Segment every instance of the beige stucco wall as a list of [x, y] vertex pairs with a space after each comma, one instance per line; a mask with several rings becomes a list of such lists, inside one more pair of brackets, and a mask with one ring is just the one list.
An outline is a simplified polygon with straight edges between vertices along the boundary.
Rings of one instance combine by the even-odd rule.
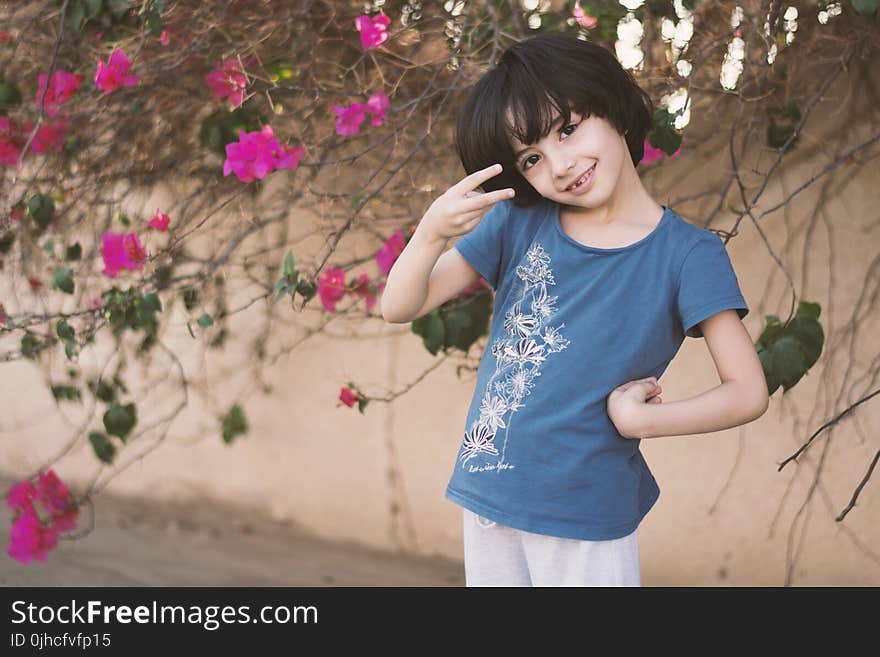
[[[453, 362], [445, 363], [392, 403], [372, 402], [364, 414], [336, 405], [339, 388], [351, 380], [375, 396], [403, 389], [436, 362], [406, 326], [385, 324], [378, 316], [368, 321], [334, 319], [326, 329], [335, 335], [315, 335], [265, 370], [273, 393], [262, 396], [248, 356], [237, 346], [258, 334], [265, 322], [265, 305], [258, 302], [229, 319], [231, 338], [223, 352], [206, 351], [189, 336], [179, 301], [169, 314], [164, 341], [192, 380], [188, 408], [169, 425], [134, 438], [120, 460], [133, 462], [109, 484], [108, 492], [160, 500], [217, 500], [266, 513], [280, 522], [292, 522], [323, 537], [353, 540], [381, 548], [461, 558], [461, 509], [442, 497], [454, 463], [475, 379], [465, 371], [458, 380]], [[803, 299], [821, 303], [827, 350], [818, 364], [784, 399], [778, 390], [763, 418], [743, 427], [705, 436], [671, 437], [643, 441], [642, 450], [661, 488], [661, 497], [638, 530], [645, 585], [780, 585], [787, 581], [787, 567], [794, 558], [793, 584], [880, 584], [877, 475], [843, 523], [835, 523], [878, 448], [878, 405], [869, 402], [780, 473], [776, 468], [823, 422], [872, 389], [867, 372], [876, 355], [877, 313], [863, 300], [857, 324], [851, 318], [866, 281], [876, 290], [868, 271], [877, 254], [877, 193], [870, 163], [859, 174], [831, 179], [834, 186], [845, 187], [845, 199], [828, 200], [827, 213], [810, 232], [817, 195], [812, 189], [797, 197], [787, 212], [772, 213], [761, 223], [768, 242], [778, 251], [791, 244], [781, 257]], [[29, 474], [59, 451], [83, 423], [87, 410], [67, 403], [56, 409], [41, 370], [26, 361], [4, 364], [0, 392], [3, 402], [0, 469], [11, 477]], [[787, 281], [768, 254], [758, 230], [746, 220], [728, 248], [751, 311], [744, 324], [755, 339], [767, 314], [788, 315]], [[728, 169], [726, 134], [717, 134], [708, 160], [686, 157], [668, 162], [644, 178], [657, 199], [693, 221], [707, 208], [675, 200], [713, 187]], [[158, 350], [151, 365], [130, 364], [127, 380], [138, 397], [141, 423], [155, 422], [181, 400], [177, 366]], [[705, 342], [689, 338], [661, 379], [664, 402], [689, 397], [719, 383]], [[761, 207], [769, 207], [830, 160], [816, 145], [822, 136], [813, 131], [804, 137], [798, 157], [768, 189]], [[303, 315], [280, 303], [268, 350], [273, 355], [303, 334], [296, 322], [315, 325], [326, 318], [316, 298]], [[100, 470], [84, 436], [55, 468], [80, 491]], [[217, 417], [236, 401], [243, 403], [250, 425], [250, 434], [229, 446], [221, 443]], [[103, 366], [113, 346], [104, 338], [80, 360], [86, 369]], [[229, 270], [230, 307], [242, 306], [256, 288], [236, 289], [236, 272]], [[375, 250], [375, 241], [349, 240], [338, 261]], [[291, 234], [309, 234], [311, 215], [296, 209], [290, 212]], [[294, 246], [298, 259], [316, 251], [323, 241], [320, 235]], [[54, 380], [65, 370], [62, 348], [53, 353]], [[168, 190], [142, 202], [149, 213]], [[207, 250], [214, 237], [208, 232], [194, 241]], [[838, 135], [839, 142], [855, 144], [859, 134]], [[827, 368], [831, 343], [838, 344], [833, 367]], [[276, 189], [294, 179], [276, 173]], [[272, 240], [248, 240], [245, 251]], [[714, 225], [730, 229], [729, 213]], [[814, 477], [821, 458], [823, 475], [814, 487]], [[198, 391], [202, 381], [209, 382], [207, 399]], [[756, 160], [765, 169], [770, 160], [767, 153]], [[165, 427], [168, 434], [150, 451]], [[266, 264], [276, 267], [284, 253]], [[98, 428], [98, 414], [87, 427]]]

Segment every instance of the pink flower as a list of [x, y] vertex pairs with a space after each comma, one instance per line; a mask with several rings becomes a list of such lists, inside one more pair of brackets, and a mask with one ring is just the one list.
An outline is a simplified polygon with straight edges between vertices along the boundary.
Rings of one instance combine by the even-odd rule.
[[370, 112], [373, 116], [371, 123], [372, 126], [381, 126], [385, 119], [385, 113], [390, 105], [390, 101], [387, 96], [381, 90], [371, 95], [365, 106], [366, 111]]
[[8, 317], [4, 308], [3, 304], [0, 304], [0, 324], [6, 324], [8, 321]]
[[305, 150], [303, 146], [293, 147], [294, 148], [279, 144], [278, 146], [279, 150], [275, 160], [275, 168], [278, 169], [288, 168], [292, 170], [296, 169], [300, 160], [304, 154]]
[[488, 286], [487, 282], [484, 278], [480, 278], [478, 281], [467, 287], [462, 290], [459, 294], [464, 296], [472, 294], [478, 291], [483, 288]]
[[[357, 402], [359, 398], [351, 389], [347, 387], [341, 388], [339, 398], [342, 403], [349, 407], [353, 407]], [[338, 407], [341, 404], [337, 404]]]
[[45, 89], [46, 94], [43, 103], [46, 114], [50, 117], [54, 117], [58, 111], [57, 107], [71, 99], [80, 89], [82, 81], [82, 76], [60, 70], [56, 70], [53, 75], [47, 91], [46, 89], [47, 75], [42, 73], [38, 78], [39, 89], [34, 103], [35, 107], [39, 107], [39, 102]]
[[595, 27], [599, 19], [586, 14], [582, 8], [580, 7], [579, 0], [577, 0], [573, 9], [572, 15], [577, 23], [583, 27], [589, 29]]
[[148, 226], [155, 228], [162, 232], [166, 232], [167, 230], [170, 219], [168, 215], [162, 213], [158, 207], [155, 213], [151, 220], [149, 221]]
[[380, 46], [388, 40], [389, 36], [387, 32], [387, 27], [390, 23], [390, 18], [382, 12], [378, 16], [371, 17], [368, 15], [362, 15], [355, 19], [355, 26], [360, 33], [362, 46], [364, 51]]
[[358, 134], [361, 124], [365, 119], [366, 106], [359, 103], [352, 103], [351, 107], [345, 108], [334, 104], [332, 107], [338, 118], [335, 128], [337, 134], [346, 136]]
[[21, 156], [21, 150], [24, 144], [24, 139], [20, 128], [13, 120], [9, 119], [5, 116], [0, 115], [0, 164], [11, 166], [15, 166], [19, 164], [19, 160]]
[[381, 271], [387, 276], [391, 270], [394, 263], [406, 246], [406, 242], [401, 229], [397, 229], [386, 241], [380, 249], [375, 254], [375, 258]]
[[335, 303], [344, 296], [346, 292], [345, 283], [345, 272], [343, 268], [336, 268], [328, 267], [318, 280], [318, 293], [325, 308], [331, 313], [335, 312]]
[[[662, 149], [653, 147], [647, 139], [644, 141], [644, 154], [640, 164], [650, 164], [664, 157], [665, 153]], [[680, 148], [675, 151], [671, 157], [676, 157], [680, 156]]]
[[13, 522], [10, 532], [10, 542], [7, 552], [9, 556], [25, 564], [33, 560], [45, 562], [49, 550], [56, 547], [58, 538], [56, 529], [52, 526], [44, 526], [33, 512], [26, 511], [18, 516]]
[[170, 43], [169, 35], [167, 30], [162, 30], [161, 34], [160, 32], [159, 40], [162, 46], [166, 46]]
[[37, 488], [39, 492], [39, 498], [45, 508], [52, 515], [55, 531], [71, 531], [75, 528], [79, 510], [75, 506], [67, 486], [58, 477], [53, 470], [39, 473]]
[[228, 99], [231, 109], [235, 109], [243, 103], [246, 93], [247, 79], [237, 59], [227, 59], [223, 64], [218, 60], [215, 70], [206, 76], [204, 80], [218, 99]]
[[384, 281], [375, 285], [375, 292], [370, 289], [371, 285], [368, 274], [362, 271], [359, 275], [352, 293], [365, 299], [367, 313], [370, 313], [376, 301], [376, 296], [385, 286]]
[[99, 60], [97, 69], [94, 80], [95, 86], [103, 91], [105, 95], [123, 86], [135, 86], [139, 80], [138, 76], [132, 75], [127, 75], [131, 63], [122, 50], [116, 49], [111, 54], [107, 64], [105, 66], [103, 60]]
[[[53, 122], [44, 122], [37, 131], [31, 143], [31, 147], [34, 152], [42, 154], [50, 150], [60, 152], [66, 140], [67, 132], [70, 126], [70, 122], [64, 119], [59, 119]], [[27, 126], [28, 131], [33, 130], [32, 126]]]
[[[7, 506], [16, 513], [10, 531], [10, 541], [7, 553], [13, 558], [25, 563], [35, 560], [45, 562], [49, 550], [57, 545], [59, 532], [71, 531], [75, 529], [78, 516], [78, 510], [67, 487], [52, 470], [40, 472], [36, 486], [26, 479], [13, 485], [7, 498]], [[45, 521], [41, 521], [34, 504], [37, 500], [41, 503], [48, 516]]]
[[256, 179], [262, 179], [273, 170], [283, 168], [296, 169], [305, 149], [301, 146], [292, 148], [279, 144], [271, 127], [267, 124], [259, 131], [247, 132], [239, 131], [239, 142], [226, 144], [226, 158], [223, 171], [225, 177], [234, 172], [242, 182], [248, 183]]
[[106, 268], [101, 272], [110, 278], [115, 278], [120, 270], [124, 268], [130, 271], [141, 269], [146, 258], [146, 254], [137, 234], [133, 233], [127, 234], [118, 234], [112, 231], [106, 231], [102, 237], [102, 255]]
[[29, 510], [33, 512], [32, 502], [38, 495], [38, 491], [28, 479], [14, 483], [11, 488], [6, 500], [7, 507], [17, 512], [23, 513]]
[[373, 93], [365, 104], [355, 102], [346, 108], [335, 104], [331, 107], [338, 117], [335, 129], [338, 135], [354, 135], [358, 133], [361, 123], [365, 120], [367, 112], [372, 115], [371, 126], [381, 126], [385, 119], [385, 113], [390, 105], [390, 101], [384, 93], [380, 91]]
[[68, 487], [60, 479], [54, 471], [50, 469], [49, 471], [39, 473], [38, 477], [37, 490], [41, 501], [48, 511], [54, 516], [62, 513], [66, 513], [69, 508], [70, 495]]

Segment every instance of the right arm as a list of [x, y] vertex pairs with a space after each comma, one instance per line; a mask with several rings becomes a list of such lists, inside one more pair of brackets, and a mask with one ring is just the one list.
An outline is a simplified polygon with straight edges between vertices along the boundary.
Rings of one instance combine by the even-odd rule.
[[513, 190], [508, 188], [487, 193], [479, 193], [472, 191], [485, 181], [501, 172], [500, 165], [480, 170], [464, 178], [435, 200], [423, 217], [411, 239], [395, 262], [387, 278], [380, 302], [383, 319], [391, 323], [408, 323], [426, 314], [477, 281], [481, 276], [455, 248], [443, 252], [448, 239], [472, 231], [494, 204], [513, 196]]
[[424, 315], [459, 293], [463, 289], [479, 280], [480, 275], [455, 248], [442, 252], [447, 242], [445, 238], [429, 235], [419, 226], [388, 275], [380, 302], [382, 314], [385, 320], [391, 323], [408, 323]]

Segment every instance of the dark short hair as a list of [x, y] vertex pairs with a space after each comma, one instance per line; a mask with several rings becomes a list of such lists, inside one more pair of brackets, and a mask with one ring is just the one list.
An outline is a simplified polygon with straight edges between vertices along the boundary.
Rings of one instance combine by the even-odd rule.
[[[569, 123], [571, 107], [582, 116], [598, 116], [607, 119], [625, 139], [634, 165], [638, 164], [644, 154], [644, 141], [651, 125], [654, 108], [650, 96], [640, 88], [630, 72], [624, 69], [613, 54], [604, 47], [569, 34], [554, 33], [535, 36], [512, 45], [503, 53], [496, 67], [484, 74], [472, 88], [458, 116], [455, 138], [456, 147], [465, 171], [469, 174], [500, 162], [505, 169], [481, 186], [485, 192], [511, 187], [517, 191], [513, 201], [519, 208], [533, 205], [542, 198], [516, 168], [514, 154], [507, 135], [512, 134], [523, 144], [533, 144], [549, 133], [555, 110]], [[505, 113], [507, 106], [512, 110], [514, 125], [509, 127]]]

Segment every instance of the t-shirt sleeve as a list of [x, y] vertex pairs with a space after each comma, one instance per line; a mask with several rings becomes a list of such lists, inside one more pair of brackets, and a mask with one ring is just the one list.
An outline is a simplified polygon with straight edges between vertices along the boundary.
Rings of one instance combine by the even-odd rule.
[[509, 217], [512, 204], [508, 201], [501, 201], [492, 206], [474, 229], [458, 238], [454, 246], [461, 254], [481, 275], [494, 291], [496, 290], [501, 278], [506, 260], [509, 256]]
[[721, 238], [713, 233], [700, 239], [686, 255], [681, 267], [677, 295], [677, 312], [686, 336], [698, 338], [704, 337], [698, 323], [724, 310], [735, 309], [741, 319], [748, 315], [749, 309], [742, 295], [735, 272]]

